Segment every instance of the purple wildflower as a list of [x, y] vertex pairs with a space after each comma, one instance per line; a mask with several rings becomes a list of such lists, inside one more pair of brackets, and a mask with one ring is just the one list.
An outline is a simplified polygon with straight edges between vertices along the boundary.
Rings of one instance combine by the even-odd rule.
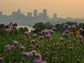
[[45, 35], [46, 34], [49, 34], [49, 30], [44, 30]]
[[75, 29], [76, 29], [76, 25], [73, 25], [72, 28]]
[[42, 60], [40, 60], [36, 59], [35, 62], [36, 63], [42, 63]]
[[70, 24], [68, 27], [68, 30], [72, 29], [71, 28]]
[[78, 29], [81, 31], [84, 31], [83, 28]]
[[40, 39], [43, 39], [44, 37], [45, 36], [40, 36]]
[[14, 40], [13, 45], [18, 45], [20, 43], [16, 41], [15, 42]]
[[11, 50], [11, 46], [10, 45], [6, 45], [5, 47], [7, 51], [10, 51]]
[[55, 32], [52, 30], [50, 30], [50, 33], [53, 34]]
[[49, 38], [52, 36], [49, 34], [47, 34], [46, 37]]
[[24, 46], [20, 46], [20, 48], [22, 51], [26, 48]]
[[54, 28], [51, 30], [56, 31], [57, 30], [56, 27], [52, 27]]
[[11, 45], [12, 50], [14, 47], [14, 45]]
[[32, 44], [33, 43], [37, 40], [31, 40]]
[[36, 37], [37, 37], [37, 34], [34, 34], [31, 36]]
[[58, 39], [61, 41], [64, 41], [64, 39], [62, 38]]
[[36, 59], [41, 59], [41, 55], [38, 53], [34, 56], [36, 56]]
[[66, 33], [67, 33], [70, 31], [68, 30], [63, 31]]
[[58, 41], [56, 44], [56, 46], [59, 46], [60, 45]]
[[32, 54], [31, 52], [26, 55], [29, 59], [29, 57], [33, 57], [33, 52]]
[[0, 57], [0, 61], [3, 61], [4, 60], [3, 57]]
[[21, 54], [27, 56], [28, 52], [21, 52]]
[[79, 27], [79, 24], [76, 24], [76, 27]]
[[63, 28], [67, 28], [67, 26], [69, 25], [65, 24], [64, 23]]
[[30, 33], [26, 32], [23, 34], [27, 35]]
[[81, 39], [82, 41], [83, 38], [80, 34], [79, 39]]
[[35, 56], [36, 55], [36, 51], [34, 50], [32, 50], [31, 53]]
[[10, 32], [10, 30], [8, 29], [6, 29], [6, 32]]

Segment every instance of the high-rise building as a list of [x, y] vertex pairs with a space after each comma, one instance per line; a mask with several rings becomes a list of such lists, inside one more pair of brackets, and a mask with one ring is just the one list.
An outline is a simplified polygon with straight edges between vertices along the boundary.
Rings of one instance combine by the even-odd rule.
[[42, 13], [39, 13], [39, 17], [43, 16], [42, 15]]
[[55, 12], [53, 15], [53, 19], [56, 19], [57, 18], [57, 14]]
[[15, 16], [20, 16], [21, 14], [21, 12], [19, 8], [18, 11], [14, 12], [12, 12], [12, 15]]
[[2, 12], [0, 10], [0, 16], [2, 16]]
[[28, 12], [27, 15], [28, 17], [32, 17], [32, 12]]
[[47, 16], [47, 9], [43, 9], [43, 16]]
[[34, 11], [34, 17], [38, 16], [38, 13], [36, 8]]
[[21, 12], [20, 7], [18, 10], [19, 15]]

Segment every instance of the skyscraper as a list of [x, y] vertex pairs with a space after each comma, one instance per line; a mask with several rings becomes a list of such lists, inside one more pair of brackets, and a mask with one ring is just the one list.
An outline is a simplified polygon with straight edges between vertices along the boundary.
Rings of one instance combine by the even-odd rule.
[[47, 9], [43, 9], [43, 16], [47, 16]]
[[2, 16], [2, 12], [0, 10], [0, 16]]
[[17, 12], [20, 14], [21, 12], [20, 7]]
[[28, 17], [32, 17], [32, 12], [28, 12], [27, 15]]
[[38, 13], [36, 8], [34, 11], [34, 17], [38, 16]]
[[53, 15], [53, 19], [56, 19], [57, 18], [57, 14], [55, 12]]

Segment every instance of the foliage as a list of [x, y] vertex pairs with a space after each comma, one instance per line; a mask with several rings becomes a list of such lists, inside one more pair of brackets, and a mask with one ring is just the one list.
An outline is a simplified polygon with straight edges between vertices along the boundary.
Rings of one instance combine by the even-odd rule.
[[[64, 24], [63, 27], [65, 29], [62, 35], [58, 32], [52, 29], [50, 30], [40, 30], [42, 31], [38, 33], [40, 34], [33, 34], [26, 31], [24, 32], [21, 30], [17, 30], [15, 25], [9, 25], [9, 27], [8, 27], [4, 25], [3, 24], [2, 28], [0, 23], [0, 63], [84, 63], [84, 39], [83, 35], [80, 35], [82, 31], [83, 33], [84, 31], [84, 29], [79, 27], [82, 26], [77, 24], [70, 26], [72, 25], [68, 25]], [[75, 31], [79, 31], [80, 33], [79, 33]], [[14, 33], [17, 31], [17, 34]], [[18, 32], [21, 31], [22, 33]]]

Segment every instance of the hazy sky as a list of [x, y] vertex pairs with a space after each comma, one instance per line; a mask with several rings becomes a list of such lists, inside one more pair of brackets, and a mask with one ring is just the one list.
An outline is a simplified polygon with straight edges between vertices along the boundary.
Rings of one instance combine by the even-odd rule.
[[32, 13], [34, 9], [36, 9], [40, 12], [42, 12], [42, 11], [45, 7], [48, 11], [48, 15], [52, 16], [53, 13], [57, 13], [58, 17], [69, 17], [80, 18], [84, 18], [84, 0], [0, 0], [0, 11], [3, 11], [4, 14], [9, 15], [12, 13], [10, 12], [17, 11], [19, 7], [20, 9], [21, 7], [21, 12], [26, 14], [26, 13], [31, 11]]

